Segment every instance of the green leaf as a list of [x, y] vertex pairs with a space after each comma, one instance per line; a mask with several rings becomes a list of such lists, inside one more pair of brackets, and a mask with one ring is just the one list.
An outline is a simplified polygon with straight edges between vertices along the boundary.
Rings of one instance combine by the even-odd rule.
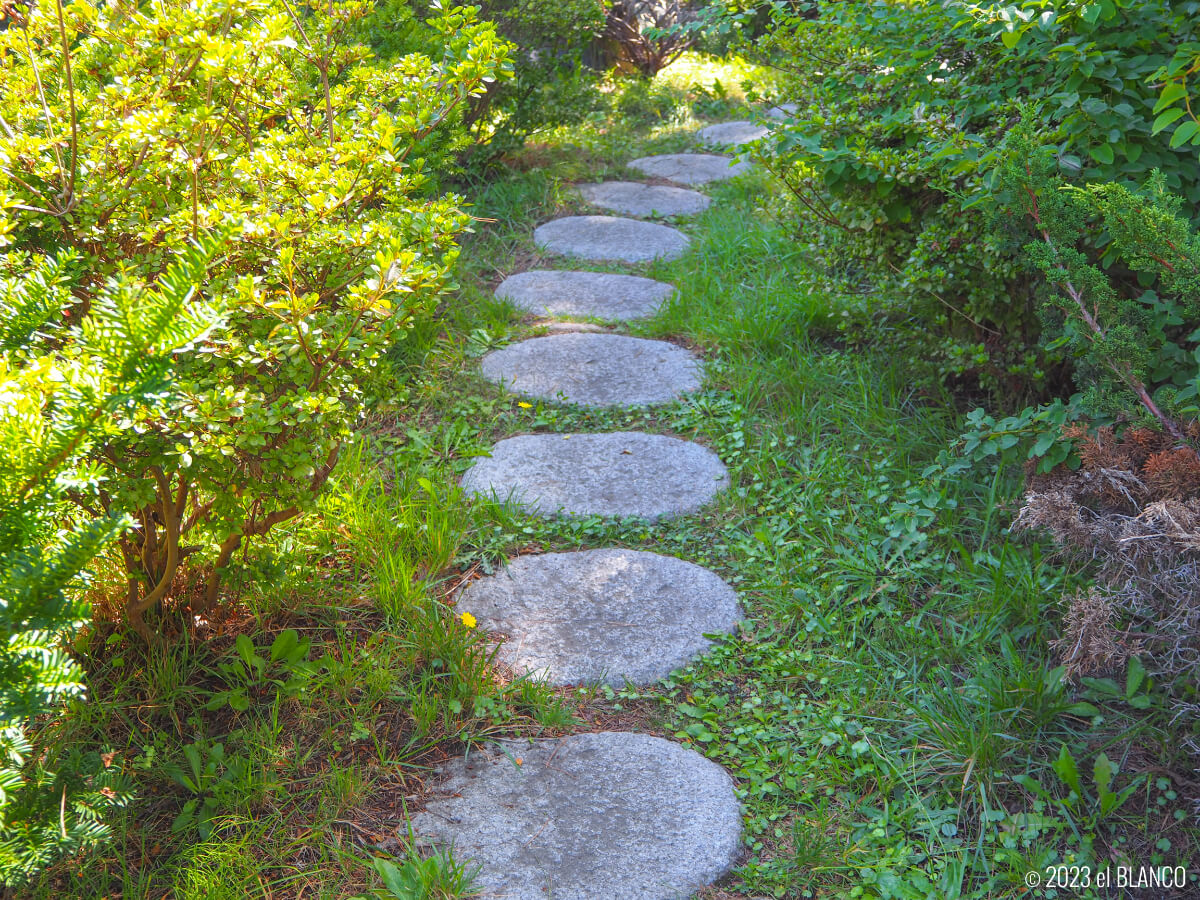
[[1102, 751], [1095, 759], [1093, 767], [1093, 779], [1101, 801], [1110, 792], [1110, 788], [1115, 772], [1114, 766]]
[[1166, 110], [1158, 115], [1154, 120], [1152, 127], [1152, 135], [1156, 135], [1168, 126], [1183, 116], [1187, 111], [1181, 107]]
[[1165, 87], [1161, 93], [1153, 109], [1156, 114], [1186, 96], [1187, 92], [1185, 86], [1180, 82], [1172, 82]]
[[1132, 656], [1129, 661], [1125, 689], [1125, 693], [1126, 699], [1132, 699], [1141, 686], [1146, 676], [1146, 671], [1140, 660], [1137, 656]]
[[1089, 153], [1096, 161], [1106, 165], [1111, 165], [1116, 157], [1112, 148], [1109, 144], [1102, 144], [1088, 149]]
[[1200, 131], [1200, 121], [1192, 119], [1178, 126], [1172, 135], [1169, 145], [1172, 149], [1177, 148], [1197, 136]]
[[1075, 761], [1064, 743], [1061, 748], [1058, 758], [1052, 763], [1052, 767], [1062, 780], [1078, 796], [1082, 798], [1083, 794], [1078, 769]]

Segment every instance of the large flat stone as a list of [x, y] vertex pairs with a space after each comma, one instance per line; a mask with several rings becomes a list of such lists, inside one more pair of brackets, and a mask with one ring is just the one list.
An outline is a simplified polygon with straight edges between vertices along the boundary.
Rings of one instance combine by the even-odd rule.
[[618, 320], [642, 318], [654, 315], [675, 290], [672, 285], [641, 277], [618, 274], [576, 271], [534, 270], [512, 275], [498, 286], [495, 293], [498, 298], [507, 300], [522, 309], [536, 314], [584, 316]]
[[532, 673], [557, 685], [604, 683], [616, 686], [653, 683], [707, 650], [713, 644], [704, 634], [731, 633], [741, 617], [736, 593], [714, 573], [677, 558], [621, 548], [521, 556], [499, 573], [471, 584], [458, 600], [455, 609], [472, 613], [484, 629], [508, 635], [498, 652], [498, 658], [521, 673]]
[[729, 482], [728, 472], [717, 456], [701, 445], [671, 437], [635, 432], [615, 432], [595, 434], [546, 434], [518, 436], [502, 440], [493, 446], [491, 456], [477, 461], [463, 476], [462, 483], [467, 493], [492, 496], [502, 501], [510, 499], [531, 513], [546, 515], [589, 516], [633, 516], [651, 519], [667, 518], [692, 513], [713, 499]]
[[449, 762], [438, 771], [444, 779], [424, 810], [412, 818], [413, 831], [425, 842], [454, 849], [456, 858], [481, 866], [476, 883], [488, 900], [685, 900], [732, 869], [740, 846], [741, 814], [731, 778], [720, 766], [673, 742], [640, 733], [604, 732], [579, 734], [559, 740], [509, 741]]
[[510, 390], [525, 395], [593, 407], [646, 405], [671, 402], [684, 393], [698, 389], [702, 382], [700, 362], [690, 351], [669, 343], [611, 334], [574, 333], [535, 338], [517, 343], [489, 353], [481, 360], [481, 372], [487, 379], [504, 384]]
[[791, 118], [797, 110], [797, 104], [790, 102], [787, 102], [769, 107], [766, 111], [766, 115], [773, 119], [780, 120]]
[[768, 133], [766, 128], [749, 121], [743, 120], [714, 124], [700, 130], [697, 134], [700, 142], [714, 146], [737, 146], [757, 140], [763, 137]]
[[577, 189], [582, 197], [591, 205], [633, 216], [648, 217], [656, 215], [665, 217], [694, 215], [703, 211], [710, 205], [712, 199], [701, 193], [683, 188], [664, 185], [651, 185], [635, 182], [607, 182], [603, 183], [579, 185]]
[[659, 177], [680, 183], [694, 185], [727, 179], [743, 173], [749, 169], [749, 163], [742, 161], [731, 164], [732, 160], [728, 157], [709, 154], [671, 154], [641, 158], [630, 162], [629, 166], [648, 175]]
[[565, 256], [595, 261], [645, 262], [657, 259], [671, 260], [682, 256], [689, 244], [689, 238], [681, 232], [668, 226], [620, 217], [595, 215], [565, 217], [545, 223], [535, 230], [535, 242], [547, 251]]

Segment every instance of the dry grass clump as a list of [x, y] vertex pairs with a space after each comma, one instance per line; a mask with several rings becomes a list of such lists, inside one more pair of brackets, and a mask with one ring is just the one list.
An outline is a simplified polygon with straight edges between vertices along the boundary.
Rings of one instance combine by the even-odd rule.
[[[1169, 437], [1146, 429], [1129, 429], [1118, 437], [1110, 427], [1092, 433], [1075, 426], [1067, 434], [1074, 439], [1081, 465], [1074, 473], [1061, 467], [1046, 475], [1029, 474], [1027, 493], [1015, 527], [1045, 530], [1063, 550], [1097, 564], [1097, 587], [1069, 599], [1061, 637], [1053, 644], [1071, 676], [1117, 671], [1132, 655], [1139, 655], [1148, 672], [1185, 693], [1194, 689], [1200, 655], [1200, 457], [1193, 448], [1175, 446]], [[1194, 425], [1188, 437], [1200, 438]]]

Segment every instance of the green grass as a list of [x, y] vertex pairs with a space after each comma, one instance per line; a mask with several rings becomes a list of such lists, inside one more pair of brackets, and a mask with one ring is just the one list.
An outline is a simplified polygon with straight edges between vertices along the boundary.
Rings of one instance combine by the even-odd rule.
[[[1007, 530], [1018, 473], [950, 479], [927, 469], [958, 433], [961, 412], [919, 359], [897, 358], [886, 338], [850, 342], [839, 323], [862, 314], [862, 299], [835, 294], [787, 222], [774, 218], [775, 185], [760, 175], [717, 187], [710, 211], [681, 225], [695, 240], [684, 260], [628, 269], [675, 282], [680, 294], [659, 316], [629, 330], [686, 342], [706, 354], [709, 375], [702, 391], [665, 408], [603, 411], [520, 403], [473, 373], [478, 355], [535, 331], [490, 291], [504, 275], [545, 262], [531, 243], [535, 224], [578, 207], [566, 187], [573, 180], [622, 175], [630, 157], [680, 149], [697, 117], [737, 115], [736, 69], [693, 60], [616, 103], [628, 116], [544, 136], [507, 170], [462, 186], [481, 221], [464, 247], [457, 295], [391, 355], [396, 388], [373, 411], [315, 514], [288, 527], [237, 563], [238, 606], [165, 650], [144, 651], [115, 631], [91, 634], [90, 702], [76, 705], [54, 735], [60, 742], [115, 751], [137, 794], [105, 849], [53, 869], [28, 893], [35, 897], [352, 897], [406, 883], [439, 898], [468, 891], [469, 864], [417, 852], [403, 823], [436, 761], [497, 734], [554, 734], [615, 721], [682, 740], [732, 771], [745, 808], [748, 857], [721, 892], [775, 897], [1024, 897], [1023, 873], [1059, 860], [1189, 863], [1197, 846], [1181, 786], [1191, 768], [1151, 684], [1128, 692], [1123, 679], [1066, 685], [1049, 652], [1062, 598], [1086, 582]], [[743, 631], [654, 688], [552, 690], [528, 680], [508, 681], [491, 667], [492, 646], [453, 615], [452, 590], [518, 552], [612, 546], [654, 549], [712, 568], [739, 590], [747, 615]], [[647, 429], [699, 440], [714, 449], [731, 469], [732, 488], [703, 513], [664, 523], [586, 519], [545, 521], [462, 495], [456, 479], [495, 439], [520, 432]], [[260, 658], [288, 628], [312, 643], [298, 665], [273, 663], [254, 679], [238, 676], [236, 635], [249, 635]], [[1112, 788], [1136, 787], [1124, 803], [1102, 813], [1095, 764], [1101, 753], [1120, 768]]]

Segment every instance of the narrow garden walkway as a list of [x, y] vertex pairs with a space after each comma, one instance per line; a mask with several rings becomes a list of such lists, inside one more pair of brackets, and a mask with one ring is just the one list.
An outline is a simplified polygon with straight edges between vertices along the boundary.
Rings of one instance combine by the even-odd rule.
[[[552, 740], [510, 740], [443, 766], [434, 797], [412, 823], [424, 841], [453, 848], [459, 860], [480, 866], [477, 884], [487, 897], [528, 900], [679, 900], [722, 877], [735, 865], [741, 845], [742, 814], [729, 773], [694, 750], [658, 737], [630, 732], [600, 732]], [[652, 683], [711, 647], [711, 635], [733, 633], [742, 614], [735, 591], [714, 573], [679, 558], [622, 548], [525, 556], [462, 591], [457, 607], [503, 641], [497, 657], [515, 671], [562, 685]], [[499, 441], [462, 479], [467, 493], [494, 497], [539, 516], [634, 516], [654, 520], [695, 513], [729, 485], [728, 471], [715, 454], [699, 444], [655, 433], [524, 434]], [[482, 375], [521, 395], [591, 407], [628, 407], [667, 403], [701, 386], [703, 368], [692, 352], [669, 343], [606, 333], [563, 333], [522, 341], [486, 355]], [[625, 320], [653, 315], [674, 288], [635, 276], [540, 269], [511, 276], [498, 287], [497, 295], [532, 313]], [[536, 228], [535, 241], [548, 252], [589, 262], [638, 262], [679, 257], [688, 250], [689, 238], [676, 228], [635, 218], [588, 214], [557, 219]], [[629, 216], [665, 217], [697, 214], [712, 202], [705, 194], [679, 187], [610, 181], [579, 189], [588, 204]], [[631, 168], [688, 186], [739, 175], [748, 164], [713, 154], [676, 154], [633, 161]], [[703, 143], [732, 145], [761, 135], [753, 123], [729, 123], [701, 133]]]

